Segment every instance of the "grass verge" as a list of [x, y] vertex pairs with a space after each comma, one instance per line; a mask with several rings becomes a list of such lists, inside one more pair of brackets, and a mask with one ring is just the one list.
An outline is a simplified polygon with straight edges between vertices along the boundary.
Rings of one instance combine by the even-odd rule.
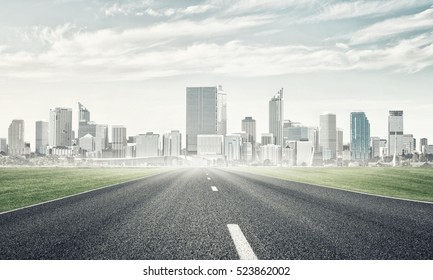
[[102, 187], [148, 176], [164, 172], [164, 168], [0, 168], [0, 212], [6, 211], [50, 200]]
[[289, 168], [277, 167], [273, 168], [261, 167], [255, 168], [234, 168], [237, 170], [286, 180], [312, 184], [356, 191], [399, 198], [433, 202], [433, 169], [415, 168], [371, 168], [367, 167], [351, 168]]

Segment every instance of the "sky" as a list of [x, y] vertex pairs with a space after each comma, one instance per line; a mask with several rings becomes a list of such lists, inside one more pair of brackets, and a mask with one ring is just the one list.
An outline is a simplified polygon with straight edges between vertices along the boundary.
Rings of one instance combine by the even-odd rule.
[[404, 110], [404, 132], [433, 142], [433, 0], [346, 1], [290, 0], [285, 1], [233, 0], [182, 1], [40, 0], [0, 0], [0, 137], [7, 137], [7, 129], [13, 119], [25, 119], [25, 138], [34, 149], [35, 120], [48, 120], [50, 107], [69, 107], [73, 109], [74, 131], [78, 125], [78, 101], [91, 110], [91, 119], [97, 123], [113, 125], [126, 125], [128, 136], [151, 131], [160, 134], [170, 130], [185, 132], [185, 120], [186, 86], [222, 86], [227, 93], [228, 119], [228, 133], [235, 133], [241, 131], [241, 120], [247, 115], [256, 119], [258, 135], [268, 132], [268, 102], [280, 88], [284, 88], [285, 118], [309, 126], [319, 126], [319, 117], [324, 111], [337, 114], [337, 126], [343, 129], [345, 142], [349, 142], [350, 124], [350, 111], [364, 111], [370, 120], [372, 136], [387, 137], [387, 119], [389, 110]]

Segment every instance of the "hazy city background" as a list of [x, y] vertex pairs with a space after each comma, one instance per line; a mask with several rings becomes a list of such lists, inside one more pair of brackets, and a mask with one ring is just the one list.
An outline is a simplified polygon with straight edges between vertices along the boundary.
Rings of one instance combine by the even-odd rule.
[[253, 1], [203, 1], [192, 4], [183, 0], [175, 3], [148, 1], [41, 1], [35, 2], [22, 0], [5, 3], [0, 14], [0, 65], [1, 107], [0, 138], [8, 138], [8, 128], [13, 119], [25, 120], [24, 141], [30, 143], [30, 150], [35, 151], [35, 122], [41, 120], [49, 121], [49, 110], [57, 107], [72, 108], [72, 129], [78, 138], [78, 101], [91, 110], [91, 120], [99, 124], [126, 125], [128, 137], [150, 132], [159, 133], [161, 143], [164, 132], [178, 129], [182, 136], [182, 149], [186, 144], [186, 87], [222, 85], [227, 94], [227, 134], [242, 132], [241, 120], [250, 115], [256, 122], [257, 142], [261, 142], [261, 133], [269, 133], [269, 101], [280, 88], [284, 88], [284, 120], [290, 120], [296, 125], [320, 128], [320, 114], [330, 112], [336, 114], [336, 127], [343, 129], [343, 145], [351, 143], [350, 132], [351, 112], [364, 111], [370, 123], [370, 136], [389, 140], [388, 118], [390, 110], [402, 110], [404, 122], [403, 134], [412, 135], [417, 145], [414, 149], [421, 153], [420, 138], [433, 139], [432, 117], [433, 97], [431, 93], [433, 25], [432, 16], [432, 1], [355, 1], [351, 2], [331, 1], [268, 1], [264, 3]]

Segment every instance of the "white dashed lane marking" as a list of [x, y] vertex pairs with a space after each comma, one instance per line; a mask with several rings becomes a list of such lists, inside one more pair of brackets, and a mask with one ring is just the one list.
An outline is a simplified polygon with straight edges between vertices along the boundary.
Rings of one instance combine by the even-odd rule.
[[235, 224], [228, 224], [227, 226], [230, 233], [232, 239], [235, 245], [240, 260], [256, 260], [258, 259], [240, 228], [239, 225]]

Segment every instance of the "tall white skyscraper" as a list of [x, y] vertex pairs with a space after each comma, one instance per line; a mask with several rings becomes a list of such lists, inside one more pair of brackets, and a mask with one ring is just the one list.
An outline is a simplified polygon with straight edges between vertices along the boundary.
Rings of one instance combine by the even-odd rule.
[[55, 108], [50, 110], [49, 127], [49, 145], [53, 147], [61, 147], [72, 146], [72, 108]]
[[[251, 117], [245, 117], [242, 121], [241, 126], [241, 130], [245, 132], [246, 134], [246, 141], [242, 142], [247, 142], [251, 144], [251, 154], [252, 156], [251, 161], [255, 159], [256, 131], [256, 121]], [[246, 151], [248, 154], [248, 148]]]
[[336, 119], [336, 115], [331, 113], [325, 113], [320, 116], [320, 134], [319, 141], [324, 160], [334, 159], [336, 158], [337, 144], [337, 136]]
[[98, 158], [102, 156], [102, 151], [108, 149], [108, 125], [101, 124], [97, 124], [96, 127], [95, 146], [95, 150], [97, 154]]
[[388, 155], [391, 156], [396, 152], [396, 155], [402, 155], [404, 147], [403, 146], [403, 110], [389, 110], [388, 125]]
[[181, 135], [180, 131], [176, 130], [172, 130], [171, 132], [165, 133], [164, 132], [163, 139], [163, 155], [166, 156], [180, 156], [181, 154]]
[[160, 136], [159, 134], [155, 134], [151, 132], [147, 132], [149, 133], [137, 135], [136, 138], [136, 157], [157, 157], [159, 154], [159, 140]]
[[13, 120], [10, 125], [8, 131], [8, 154], [13, 156], [14, 155], [23, 155], [24, 153], [25, 146], [24, 137], [24, 120]]
[[225, 135], [227, 132], [227, 119], [226, 94], [219, 85], [218, 87], [186, 87], [186, 150], [188, 154], [197, 154], [197, 135], [201, 134], [202, 135], [210, 134]]
[[276, 145], [283, 146], [283, 120], [284, 115], [283, 104], [283, 88], [269, 101], [269, 133], [272, 133], [274, 137], [274, 142]]
[[127, 140], [126, 128], [125, 126], [117, 125], [113, 125], [112, 128], [112, 140], [111, 138], [113, 157], [116, 158], [125, 158], [126, 156]]
[[35, 126], [35, 149], [36, 153], [43, 155], [47, 154], [47, 147], [49, 144], [49, 139], [48, 141], [49, 135], [49, 123], [44, 121], [36, 121]]

